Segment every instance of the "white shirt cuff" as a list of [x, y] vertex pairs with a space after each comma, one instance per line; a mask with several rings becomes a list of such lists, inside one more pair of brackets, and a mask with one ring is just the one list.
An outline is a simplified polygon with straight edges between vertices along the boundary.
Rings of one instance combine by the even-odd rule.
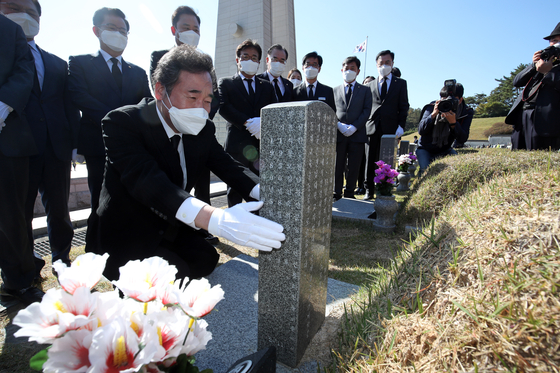
[[6, 118], [7, 118], [10, 112], [13, 111], [13, 108], [1, 101], [0, 102], [0, 122], [4, 122]]
[[189, 197], [183, 202], [177, 211], [175, 217], [180, 221], [193, 228], [197, 230], [201, 228], [196, 227], [194, 221], [196, 217], [202, 208], [208, 204], [200, 200], [193, 197]]
[[249, 196], [254, 199], [258, 201], [260, 200], [260, 183], [256, 185], [255, 186], [251, 191]]

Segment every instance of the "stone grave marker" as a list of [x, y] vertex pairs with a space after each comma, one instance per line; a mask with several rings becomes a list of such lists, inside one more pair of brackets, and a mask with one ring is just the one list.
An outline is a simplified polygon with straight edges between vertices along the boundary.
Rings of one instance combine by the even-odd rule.
[[400, 141], [399, 155], [408, 154], [409, 152], [409, 141], [403, 140]]
[[325, 318], [334, 174], [335, 165], [336, 119], [334, 111], [327, 105], [319, 101], [307, 101], [273, 104], [261, 110], [261, 177], [260, 195], [265, 204], [259, 215], [284, 225], [286, 240], [278, 251], [259, 252], [258, 328], [258, 350], [274, 345], [279, 361], [291, 367], [296, 367], [311, 340], [321, 326]]
[[413, 143], [409, 145], [409, 152], [410, 152], [414, 154], [416, 153], [416, 150], [418, 146], [418, 145]]
[[397, 145], [398, 141], [395, 135], [383, 135], [381, 139], [380, 148], [380, 160], [383, 160], [387, 164], [391, 165], [392, 168], [395, 168], [395, 164], [397, 157]]

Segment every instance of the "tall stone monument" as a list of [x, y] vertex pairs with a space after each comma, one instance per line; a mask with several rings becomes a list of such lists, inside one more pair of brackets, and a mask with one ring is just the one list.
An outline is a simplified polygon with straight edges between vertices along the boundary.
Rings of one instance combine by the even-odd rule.
[[278, 361], [292, 367], [296, 367], [311, 340], [324, 321], [326, 303], [335, 158], [336, 130], [336, 118], [331, 108], [319, 101], [272, 104], [262, 109], [261, 118], [261, 184], [260, 195], [265, 204], [259, 215], [284, 225], [286, 237], [281, 249], [259, 254], [258, 331], [258, 349], [275, 345]]
[[[266, 52], [272, 44], [281, 44], [288, 52], [288, 60], [285, 72], [298, 65], [296, 51], [294, 9], [294, 0], [219, 0], [215, 56], [215, 68], [217, 78], [230, 77], [237, 73], [237, 67], [235, 61], [236, 53], [236, 47], [247, 38], [256, 40], [263, 49], [263, 57], [257, 74], [266, 71]], [[225, 122], [218, 114], [215, 119], [218, 140], [223, 144], [226, 135]]]

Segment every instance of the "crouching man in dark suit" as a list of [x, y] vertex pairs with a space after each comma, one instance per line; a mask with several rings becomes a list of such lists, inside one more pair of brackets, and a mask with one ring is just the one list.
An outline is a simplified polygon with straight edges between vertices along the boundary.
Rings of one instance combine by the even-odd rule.
[[263, 205], [259, 202], [245, 203], [225, 210], [215, 209], [187, 193], [197, 181], [202, 168], [207, 167], [229, 185], [233, 186], [246, 199], [259, 199], [258, 178], [225, 152], [215, 137], [215, 125], [207, 119], [212, 100], [213, 72], [212, 60], [209, 56], [188, 45], [183, 45], [173, 49], [160, 60], [154, 74], [156, 100], [144, 99], [138, 104], [120, 108], [109, 113], [103, 120], [103, 131], [107, 154], [106, 172], [101, 193], [99, 208], [90, 221], [86, 251], [110, 254], [104, 275], [110, 279], [118, 278], [118, 268], [129, 260], [160, 256], [176, 266], [180, 277], [197, 278], [211, 274], [219, 258], [215, 248], [195, 231], [201, 228], [237, 243], [266, 251], [279, 247], [284, 238], [283, 226], [250, 213]]

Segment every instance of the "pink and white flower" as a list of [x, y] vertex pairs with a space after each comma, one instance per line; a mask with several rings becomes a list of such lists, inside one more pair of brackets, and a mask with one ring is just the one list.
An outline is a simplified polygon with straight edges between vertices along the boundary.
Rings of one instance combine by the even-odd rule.
[[48, 359], [43, 366], [43, 372], [48, 373], [52, 372], [55, 373], [61, 372], [70, 373], [87, 372], [91, 364], [89, 360], [89, 349], [91, 345], [93, 333], [87, 330], [68, 331], [63, 337], [55, 340], [52, 346], [48, 351]]
[[207, 343], [212, 339], [212, 333], [206, 330], [208, 323], [204, 320], [194, 320], [193, 318], [193, 323], [188, 333], [186, 340], [181, 349], [180, 354], [186, 354], [187, 356], [191, 356], [195, 354], [199, 351], [206, 348]]
[[102, 256], [91, 253], [86, 253], [76, 258], [69, 268], [68, 266], [60, 260], [53, 263], [53, 267], [56, 271], [58, 276], [58, 280], [63, 289], [72, 295], [76, 289], [80, 287], [85, 287], [92, 289], [100, 280], [109, 255], [106, 253]]
[[179, 304], [185, 313], [193, 317], [197, 318], [205, 316], [214, 308], [216, 304], [224, 298], [224, 292], [221, 288], [221, 284], [211, 287], [207, 279], [203, 278], [199, 280], [192, 280], [187, 286], [183, 288], [179, 294]]
[[158, 289], [169, 284], [174, 282], [177, 271], [176, 267], [171, 265], [165, 260], [159, 257], [153, 257], [142, 260], [129, 261], [126, 265], [120, 268], [120, 276], [118, 281], [113, 281], [113, 284], [119, 288], [125, 295], [141, 302], [149, 302], [155, 300]]

